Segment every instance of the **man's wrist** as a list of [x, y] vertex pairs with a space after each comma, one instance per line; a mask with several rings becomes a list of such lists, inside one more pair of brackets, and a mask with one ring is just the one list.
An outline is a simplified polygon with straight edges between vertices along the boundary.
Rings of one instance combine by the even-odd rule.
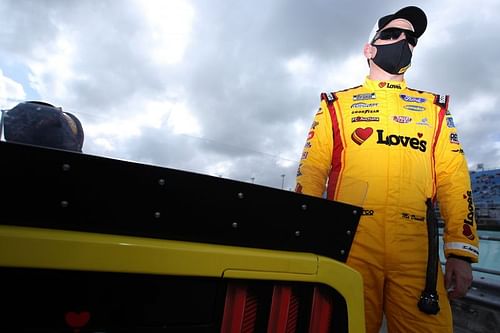
[[446, 259], [453, 258], [459, 259], [465, 261], [469, 263], [472, 263], [472, 259], [468, 257], [456, 255], [454, 254], [450, 254], [446, 257], [448, 258]]

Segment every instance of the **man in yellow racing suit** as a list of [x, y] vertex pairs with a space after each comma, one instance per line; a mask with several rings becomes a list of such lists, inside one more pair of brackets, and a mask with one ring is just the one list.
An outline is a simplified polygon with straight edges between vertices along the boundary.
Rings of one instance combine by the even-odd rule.
[[[389, 332], [452, 332], [452, 322], [447, 287], [450, 291], [449, 298], [464, 296], [472, 281], [471, 262], [477, 262], [479, 253], [473, 201], [468, 168], [452, 117], [448, 109], [448, 96], [410, 89], [402, 77], [409, 64], [403, 63], [393, 69], [372, 54], [386, 55], [379, 46], [407, 42], [411, 51], [426, 27], [426, 16], [418, 7], [407, 7], [378, 21], [379, 29], [372, 43], [365, 46], [365, 55], [369, 60], [370, 72], [363, 85], [333, 93], [321, 93], [321, 103], [307, 137], [298, 172], [296, 191], [313, 196], [325, 196], [329, 199], [351, 203], [359, 203], [359, 196], [364, 194], [363, 211], [347, 263], [363, 275], [365, 291], [365, 304], [367, 332], [379, 332], [383, 313], [386, 317]], [[426, 202], [427, 197], [438, 202], [445, 222], [444, 251], [447, 261], [445, 279], [439, 268], [437, 289], [441, 311], [435, 316], [418, 311], [417, 303], [426, 282], [427, 251]], [[379, 31], [398, 28], [385, 34]]]

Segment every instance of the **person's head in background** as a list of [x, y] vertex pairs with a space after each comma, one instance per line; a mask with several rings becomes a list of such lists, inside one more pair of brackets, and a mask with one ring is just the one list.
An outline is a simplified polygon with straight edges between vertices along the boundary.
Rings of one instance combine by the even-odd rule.
[[20, 103], [11, 109], [2, 112], [2, 122], [5, 141], [27, 144], [59, 149], [81, 152], [84, 140], [84, 133], [82, 125], [78, 118], [72, 114], [64, 111], [60, 108], [44, 102], [36, 101], [28, 101]]

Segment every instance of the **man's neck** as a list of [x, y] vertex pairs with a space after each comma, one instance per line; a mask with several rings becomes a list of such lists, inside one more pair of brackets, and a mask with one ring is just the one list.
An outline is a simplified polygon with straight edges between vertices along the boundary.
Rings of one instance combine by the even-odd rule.
[[371, 61], [370, 68], [368, 78], [372, 80], [381, 81], [403, 81], [404, 79], [404, 74], [399, 74], [397, 75], [391, 74], [383, 70], [378, 66], [372, 62]]

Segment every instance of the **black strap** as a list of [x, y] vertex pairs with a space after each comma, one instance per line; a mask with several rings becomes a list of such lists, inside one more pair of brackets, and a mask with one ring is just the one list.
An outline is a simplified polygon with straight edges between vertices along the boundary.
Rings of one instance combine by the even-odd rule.
[[5, 110], [0, 110], [1, 111], [0, 122], [0, 141], [4, 141], [3, 135], [4, 136], [3, 132], [4, 126], [4, 113], [7, 111]]
[[426, 203], [427, 209], [426, 215], [428, 238], [428, 256], [426, 278], [425, 288], [421, 295], [420, 299], [418, 303], [418, 308], [423, 312], [427, 314], [436, 314], [440, 311], [438, 294], [436, 288], [437, 282], [438, 266], [439, 262], [438, 257], [438, 248], [439, 244], [438, 233], [438, 224], [434, 210], [434, 206], [431, 199], [427, 199]]

